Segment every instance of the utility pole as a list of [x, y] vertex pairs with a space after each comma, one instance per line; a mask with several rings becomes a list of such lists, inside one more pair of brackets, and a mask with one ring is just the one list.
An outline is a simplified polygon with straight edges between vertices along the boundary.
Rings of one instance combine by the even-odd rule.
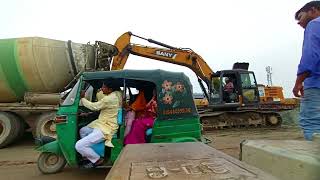
[[271, 66], [267, 66], [266, 68], [267, 76], [267, 80], [268, 86], [272, 86], [272, 67]]

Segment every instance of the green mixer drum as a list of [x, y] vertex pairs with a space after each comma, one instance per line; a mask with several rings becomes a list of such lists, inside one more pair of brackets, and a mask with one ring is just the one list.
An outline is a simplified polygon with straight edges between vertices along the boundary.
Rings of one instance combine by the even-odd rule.
[[[28, 37], [26, 38], [2, 39], [0, 41], [0, 102], [14, 102], [22, 100], [25, 92], [60, 92], [73, 78], [77, 73], [84, 68], [84, 64], [88, 61], [92, 61], [92, 58], [88, 60], [88, 57], [93, 57], [87, 55], [84, 47], [89, 45], [74, 44], [68, 48], [68, 42], [36, 37]], [[71, 48], [73, 53], [69, 53]]]

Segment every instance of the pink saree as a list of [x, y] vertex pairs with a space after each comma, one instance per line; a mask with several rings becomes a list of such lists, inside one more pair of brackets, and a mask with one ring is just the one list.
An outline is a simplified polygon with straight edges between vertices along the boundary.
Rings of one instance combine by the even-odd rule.
[[137, 144], [144, 143], [146, 142], [145, 137], [146, 139], [146, 130], [153, 127], [153, 125], [155, 118], [151, 116], [147, 116], [145, 117], [141, 117], [134, 120], [131, 127], [131, 130], [127, 136], [125, 137], [124, 144]]
[[144, 115], [135, 119], [132, 123], [130, 132], [127, 135], [124, 140], [124, 144], [135, 144], [146, 143], [146, 130], [153, 127], [154, 122], [156, 114], [156, 110], [157, 106], [155, 98], [153, 98], [146, 106], [146, 111]]

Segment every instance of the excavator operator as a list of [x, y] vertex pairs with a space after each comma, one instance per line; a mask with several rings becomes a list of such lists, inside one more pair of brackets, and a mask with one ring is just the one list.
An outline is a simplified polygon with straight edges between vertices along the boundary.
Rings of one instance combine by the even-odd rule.
[[230, 102], [234, 101], [234, 96], [233, 98], [234, 90], [234, 86], [233, 82], [231, 78], [226, 77], [225, 80], [225, 84], [223, 89], [223, 93], [224, 101], [227, 103], [232, 103]]

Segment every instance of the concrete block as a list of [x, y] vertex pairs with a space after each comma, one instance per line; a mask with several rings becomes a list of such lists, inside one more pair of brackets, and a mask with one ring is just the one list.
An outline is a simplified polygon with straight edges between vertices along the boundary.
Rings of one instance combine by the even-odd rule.
[[186, 142], [184, 143], [157, 143], [135, 144], [130, 144], [125, 146], [106, 178], [106, 180], [149, 180], [153, 179], [174, 180], [274, 180], [278, 179], [258, 169], [213, 148], [200, 142]]
[[309, 141], [283, 140], [246, 140], [241, 143], [241, 150], [240, 159], [245, 162], [262, 170], [280, 179], [285, 180], [320, 180], [320, 143]]

